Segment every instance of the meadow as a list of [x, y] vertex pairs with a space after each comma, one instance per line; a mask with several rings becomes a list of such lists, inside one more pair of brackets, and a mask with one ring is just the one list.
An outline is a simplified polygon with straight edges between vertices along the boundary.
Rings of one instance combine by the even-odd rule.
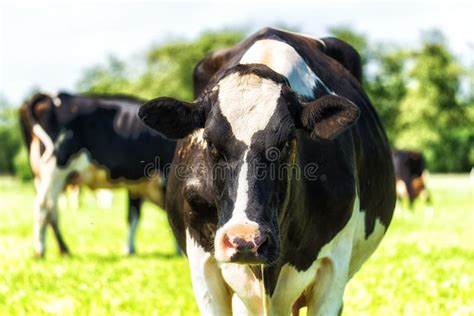
[[[63, 205], [60, 212], [62, 231], [74, 256], [65, 258], [60, 256], [50, 231], [48, 237], [48, 252], [45, 260], [35, 260], [32, 256], [32, 209], [34, 194], [32, 183], [24, 183], [9, 177], [0, 177], [0, 315], [197, 315], [198, 311], [193, 295], [186, 259], [175, 255], [174, 243], [164, 212], [150, 204], [145, 204], [137, 240], [138, 256], [123, 256], [126, 233], [125, 191], [114, 191], [113, 208], [103, 210], [97, 206], [90, 191], [84, 190], [81, 209], [75, 210]], [[413, 213], [398, 209], [385, 238], [376, 252], [349, 283], [345, 294], [344, 315], [474, 315], [474, 188], [467, 175], [431, 175], [429, 183], [434, 201], [434, 212], [429, 211], [423, 203], [418, 203]]]

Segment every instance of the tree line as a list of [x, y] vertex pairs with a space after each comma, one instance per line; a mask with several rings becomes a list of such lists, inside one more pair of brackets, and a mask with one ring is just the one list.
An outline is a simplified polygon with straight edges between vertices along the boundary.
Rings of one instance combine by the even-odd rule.
[[[380, 115], [392, 145], [399, 148], [423, 151], [429, 170], [436, 172], [468, 172], [474, 164], [474, 67], [467, 69], [451, 51], [443, 35], [436, 30], [422, 34], [418, 47], [406, 47], [371, 41], [365, 34], [354, 32], [350, 27], [335, 27], [330, 29], [331, 34], [350, 43], [359, 51], [363, 65], [363, 87]], [[194, 66], [209, 52], [235, 44], [247, 36], [246, 32], [237, 30], [227, 30], [216, 32], [205, 32], [195, 40], [177, 40], [152, 46], [140, 59], [122, 60], [111, 56], [106, 63], [86, 69], [77, 85], [77, 91], [87, 94], [130, 94], [145, 99], [166, 95], [186, 100], [193, 100], [192, 73]], [[18, 110], [4, 105], [7, 101], [0, 99], [0, 173], [15, 173], [23, 178], [29, 178], [26, 151], [22, 145], [18, 123]]]

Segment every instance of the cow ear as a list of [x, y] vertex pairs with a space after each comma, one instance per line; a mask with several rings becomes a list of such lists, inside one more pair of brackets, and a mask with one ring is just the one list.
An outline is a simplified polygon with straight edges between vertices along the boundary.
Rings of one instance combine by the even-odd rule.
[[301, 113], [301, 125], [306, 129], [311, 132], [311, 137], [315, 139], [333, 139], [346, 130], [357, 120], [360, 112], [356, 105], [347, 99], [339, 96], [331, 95], [326, 95], [316, 100], [305, 104], [304, 103]]
[[152, 100], [146, 103], [139, 108], [138, 116], [145, 124], [170, 139], [177, 139], [184, 138], [196, 129], [204, 127], [204, 118], [200, 110], [199, 104], [194, 104], [188, 103], [167, 97], [161, 97]]
[[337, 61], [341, 64], [361, 83], [362, 81], [362, 65], [361, 58], [359, 54], [356, 49], [346, 42], [336, 38], [329, 37], [320, 39], [325, 43], [324, 53]]

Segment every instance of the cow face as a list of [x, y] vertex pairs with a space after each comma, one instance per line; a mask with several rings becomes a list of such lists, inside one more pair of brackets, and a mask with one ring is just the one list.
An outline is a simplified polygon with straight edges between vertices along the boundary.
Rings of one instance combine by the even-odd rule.
[[233, 262], [253, 264], [271, 264], [279, 257], [279, 215], [284, 207], [292, 172], [290, 168], [281, 168], [281, 166], [292, 166], [297, 163], [296, 150], [296, 129], [306, 129], [312, 138], [332, 139], [346, 129], [355, 121], [358, 115], [358, 109], [351, 101], [335, 96], [326, 96], [308, 104], [302, 104], [288, 86], [287, 79], [263, 65], [250, 64], [236, 66], [225, 73], [215, 86], [206, 92], [193, 105], [168, 98], [159, 98], [149, 102], [140, 108], [139, 115], [146, 124], [171, 138], [183, 138], [197, 128], [204, 128], [203, 136], [207, 144], [207, 156], [213, 167], [214, 199], [218, 212], [218, 226], [214, 242], [216, 259], [222, 262]]

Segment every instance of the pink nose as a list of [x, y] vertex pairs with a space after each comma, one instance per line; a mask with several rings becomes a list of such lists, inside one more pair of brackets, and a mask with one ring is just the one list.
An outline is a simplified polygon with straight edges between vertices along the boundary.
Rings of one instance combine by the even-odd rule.
[[225, 252], [237, 253], [239, 252], [252, 253], [256, 254], [258, 249], [266, 240], [266, 236], [261, 234], [260, 233], [257, 225], [247, 224], [234, 224], [226, 229], [223, 233], [223, 238], [222, 245]]

